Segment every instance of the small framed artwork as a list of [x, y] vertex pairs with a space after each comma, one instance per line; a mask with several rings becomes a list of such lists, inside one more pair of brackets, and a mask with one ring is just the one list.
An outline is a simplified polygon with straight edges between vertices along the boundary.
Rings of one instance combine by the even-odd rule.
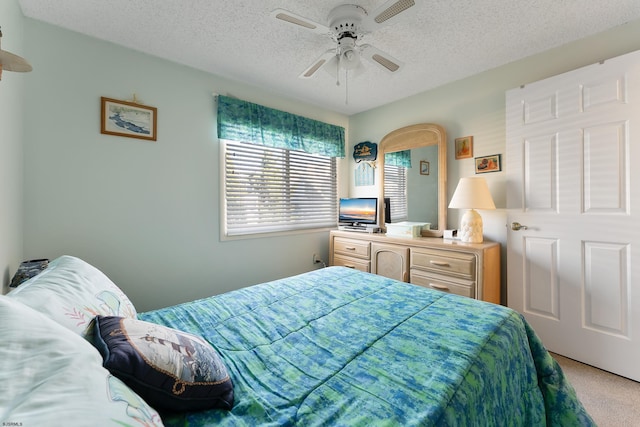
[[473, 136], [465, 136], [467, 137], [455, 138], [455, 159], [473, 158]]
[[157, 139], [157, 109], [154, 107], [146, 106], [135, 102], [123, 101], [109, 98], [101, 97], [101, 133], [105, 134], [156, 141]]
[[493, 172], [497, 172], [502, 170], [501, 165], [501, 154], [489, 155], [491, 156], [477, 157], [475, 159], [475, 173], [477, 174]]
[[430, 173], [430, 163], [427, 161], [422, 160], [421, 162], [420, 160], [420, 174], [423, 175], [429, 175]]

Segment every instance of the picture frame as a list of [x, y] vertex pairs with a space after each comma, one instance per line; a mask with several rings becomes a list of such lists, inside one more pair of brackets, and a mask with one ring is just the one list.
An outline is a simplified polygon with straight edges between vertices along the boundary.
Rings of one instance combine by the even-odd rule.
[[103, 134], [155, 141], [157, 140], [157, 108], [140, 104], [136, 102], [124, 101], [105, 97], [101, 97], [101, 133]]
[[454, 146], [455, 158], [456, 160], [460, 159], [471, 158], [473, 157], [473, 136], [466, 136], [464, 137], [456, 138], [455, 141], [455, 148]]
[[501, 158], [501, 154], [488, 155], [490, 156], [476, 157], [475, 160], [475, 173], [478, 174], [494, 172], [498, 172], [502, 170]]
[[420, 163], [420, 174], [423, 175], [429, 175], [430, 173], [430, 163], [427, 161], [421, 160]]

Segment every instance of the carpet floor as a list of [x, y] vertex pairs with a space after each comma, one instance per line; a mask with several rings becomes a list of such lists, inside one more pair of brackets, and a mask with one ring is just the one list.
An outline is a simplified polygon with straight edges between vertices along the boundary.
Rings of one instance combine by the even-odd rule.
[[552, 353], [553, 357], [557, 360], [576, 392], [583, 405], [599, 427], [640, 427], [640, 383], [634, 381]]

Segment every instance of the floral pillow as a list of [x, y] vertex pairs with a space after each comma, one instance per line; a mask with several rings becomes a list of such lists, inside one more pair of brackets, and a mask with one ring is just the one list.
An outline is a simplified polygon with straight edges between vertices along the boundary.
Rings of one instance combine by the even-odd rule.
[[111, 315], [131, 318], [135, 318], [137, 313], [135, 308], [129, 299], [104, 273], [81, 259], [70, 256], [62, 256], [49, 263], [48, 267], [39, 274], [26, 281], [6, 295], [46, 315], [57, 322], [87, 339], [91, 331], [90, 326], [91, 322], [96, 315]]
[[158, 413], [120, 380], [103, 368], [101, 356], [92, 345], [74, 333], [32, 309], [11, 298], [0, 296], [0, 334], [2, 344], [0, 348], [0, 422], [5, 425], [42, 426], [60, 425], [74, 427], [117, 425], [124, 426], [163, 426], [162, 421]]

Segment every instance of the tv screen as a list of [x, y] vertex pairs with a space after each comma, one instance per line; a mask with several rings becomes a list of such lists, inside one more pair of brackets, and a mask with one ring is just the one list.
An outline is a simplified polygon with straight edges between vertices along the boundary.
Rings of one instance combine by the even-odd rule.
[[339, 205], [339, 225], [365, 225], [367, 224], [378, 225], [377, 214], [378, 203], [377, 198], [341, 198]]

